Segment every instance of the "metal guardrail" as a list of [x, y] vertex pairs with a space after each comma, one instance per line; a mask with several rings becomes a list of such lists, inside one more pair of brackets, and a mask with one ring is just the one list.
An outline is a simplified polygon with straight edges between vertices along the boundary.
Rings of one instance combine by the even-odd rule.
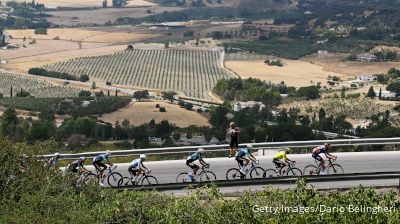
[[[239, 146], [245, 146], [248, 144], [252, 144], [254, 149], [273, 149], [278, 147], [282, 147], [289, 146], [294, 148], [299, 147], [303, 148], [306, 147], [313, 147], [324, 144], [326, 142], [332, 143], [332, 147], [345, 146], [377, 145], [387, 145], [400, 144], [400, 138], [396, 137], [397, 138], [377, 138], [355, 139], [346, 139], [324, 140], [299, 141], [277, 142], [251, 143], [240, 144]], [[143, 154], [169, 154], [186, 153], [195, 151], [199, 147], [203, 148], [207, 151], [214, 152], [227, 151], [230, 145], [224, 144], [222, 145], [215, 145], [193, 146], [176, 147], [156, 148], [140, 149], [120, 150], [112, 151], [111, 157], [122, 157]], [[105, 152], [103, 151], [99, 151], [95, 152], [90, 152], [71, 154], [61, 154], [61, 159], [76, 159], [82, 156], [89, 157], [93, 157]], [[52, 157], [54, 155], [50, 154], [51, 155], [46, 155], [38, 156], [39, 159], [43, 159]]]
[[[354, 173], [350, 174], [328, 175], [321, 175], [317, 176], [313, 175], [309, 176], [305, 176], [307, 183], [338, 181], [370, 180], [395, 179], [399, 179], [399, 190], [400, 188], [400, 172], [376, 172], [374, 173]], [[261, 185], [286, 184], [295, 184], [298, 179], [297, 177], [276, 177], [272, 178], [247, 179], [239, 180], [220, 180], [211, 183], [218, 187], [248, 186]], [[196, 188], [212, 184], [209, 182], [201, 182], [199, 183], [175, 183], [163, 184], [144, 186], [126, 186], [116, 187], [116, 189], [146, 190], [156, 190], [160, 191], [175, 190], [182, 190], [188, 188]]]

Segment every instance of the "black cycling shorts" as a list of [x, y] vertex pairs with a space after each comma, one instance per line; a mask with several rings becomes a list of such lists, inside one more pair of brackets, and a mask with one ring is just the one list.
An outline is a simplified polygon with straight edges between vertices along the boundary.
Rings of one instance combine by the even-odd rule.
[[242, 161], [244, 161], [241, 157], [237, 157], [235, 158], [236, 160], [240, 165], [241, 166], [243, 167], [244, 166], [244, 162]]
[[191, 169], [195, 169], [200, 167], [199, 166], [195, 164], [191, 163], [194, 161], [187, 160], [186, 163], [186, 165], [190, 167]]
[[230, 142], [229, 146], [230, 144], [230, 148], [238, 148], [238, 139], [236, 138], [231, 138]]
[[104, 168], [105, 170], [107, 167], [108, 166], [104, 164], [100, 161], [96, 162], [95, 160], [93, 163], [93, 165], [96, 169], [96, 170], [100, 171], [101, 170], [100, 167]]
[[283, 166], [283, 162], [278, 159], [274, 158], [273, 161], [274, 165], [275, 163], [276, 168], [279, 168]]
[[323, 160], [321, 156], [319, 154], [313, 153], [312, 152], [312, 157], [317, 160], [320, 161], [322, 161]]

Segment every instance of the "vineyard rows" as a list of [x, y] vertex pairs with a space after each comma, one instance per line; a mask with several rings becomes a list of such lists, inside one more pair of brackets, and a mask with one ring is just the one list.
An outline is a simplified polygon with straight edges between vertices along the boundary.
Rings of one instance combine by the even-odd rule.
[[10, 97], [10, 92], [11, 86], [13, 89], [13, 94], [14, 96], [22, 89], [28, 92], [33, 96], [37, 98], [44, 98], [67, 97], [77, 97], [80, 91], [79, 89], [57, 86], [51, 84], [45, 81], [37, 80], [33, 78], [23, 76], [5, 72], [0, 72], [0, 92], [6, 97]]
[[120, 52], [109, 55], [77, 58], [53, 64], [47, 65], [44, 68], [50, 71], [64, 72], [69, 74], [78, 76], [82, 74], [86, 74], [92, 77], [112, 82], [114, 84], [129, 85], [146, 88], [177, 91], [181, 92], [190, 97], [199, 98], [208, 98], [207, 94], [211, 91], [214, 86], [219, 79], [234, 77], [227, 71], [221, 67], [221, 56], [220, 52], [212, 51], [200, 51], [169, 49], [161, 50], [133, 50]]

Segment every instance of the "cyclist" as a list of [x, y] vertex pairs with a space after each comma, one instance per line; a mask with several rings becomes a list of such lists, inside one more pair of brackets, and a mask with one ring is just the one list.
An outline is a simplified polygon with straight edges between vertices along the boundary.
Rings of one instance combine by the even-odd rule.
[[107, 170], [107, 165], [106, 165], [102, 162], [106, 161], [109, 166], [113, 166], [114, 165], [110, 162], [109, 157], [111, 154], [110, 150], [109, 152], [108, 150], [106, 153], [99, 155], [95, 157], [94, 157], [93, 161], [93, 165], [99, 173], [99, 178], [100, 176], [101, 181], [100, 185], [102, 185], [103, 179], [103, 173], [106, 168]]
[[[283, 150], [282, 150], [275, 154], [273, 161], [274, 165], [275, 163], [276, 170], [279, 176], [280, 174], [281, 176], [281, 170], [286, 166], [290, 164], [288, 163], [294, 163], [295, 161], [287, 158], [287, 154], [289, 154], [291, 153], [291, 149], [287, 147]], [[282, 159], [284, 160], [281, 160]]]
[[86, 159], [85, 157], [80, 157], [79, 159], [74, 161], [67, 166], [67, 170], [73, 173], [77, 173], [78, 171], [78, 169], [81, 173], [85, 173], [90, 172], [90, 171], [86, 169], [83, 165], [85, 163]]
[[195, 176], [197, 172], [200, 167], [192, 162], [196, 162], [194, 161], [199, 160], [199, 163], [203, 166], [209, 166], [203, 159], [201, 155], [202, 154], [206, 151], [202, 148], [199, 148], [195, 153], [187, 157], [186, 165], [190, 167], [190, 168], [194, 171], [188, 174], [190, 178], [192, 181], [196, 181], [196, 180]]
[[60, 153], [55, 153], [54, 156], [47, 161], [46, 165], [50, 166], [50, 168], [54, 168], [54, 170], [56, 170], [56, 166], [58, 162], [58, 160], [60, 157]]
[[132, 161], [128, 168], [128, 170], [132, 175], [135, 178], [132, 178], [132, 182], [134, 183], [136, 182], [136, 178], [142, 173], [144, 173], [146, 170], [149, 171], [151, 170], [144, 166], [143, 162], [145, 161], [146, 157], [146, 155], [145, 154], [141, 154], [139, 158]]
[[319, 173], [324, 174], [326, 174], [326, 168], [324, 164], [325, 164], [325, 162], [319, 154], [322, 153], [324, 153], [326, 158], [327, 158], [331, 159], [336, 160], [337, 156], [335, 156], [329, 153], [329, 151], [331, 147], [330, 143], [325, 143], [324, 145], [318, 146], [313, 149], [312, 153], [312, 157], [317, 160], [320, 161], [321, 172]]
[[229, 128], [227, 134], [229, 136], [230, 140], [230, 151], [229, 158], [231, 158], [232, 157], [234, 152], [237, 150], [238, 146], [238, 136], [240, 132], [239, 128], [237, 127], [236, 126], [234, 122], [230, 122]]
[[[246, 173], [244, 170], [245, 167], [249, 164], [250, 160], [253, 162], [258, 164], [258, 162], [254, 156], [251, 153], [252, 148], [253, 148], [251, 144], [249, 144], [245, 147], [247, 148], [239, 148], [239, 149], [235, 156], [236, 161], [239, 163], [240, 167], [240, 171], [242, 175], [246, 175]], [[242, 162], [245, 161], [245, 163]]]

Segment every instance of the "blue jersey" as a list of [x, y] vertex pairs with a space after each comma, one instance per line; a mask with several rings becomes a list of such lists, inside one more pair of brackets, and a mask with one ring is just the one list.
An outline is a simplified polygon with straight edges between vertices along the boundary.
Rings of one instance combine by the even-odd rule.
[[327, 147], [325, 145], [321, 145], [319, 148], [319, 153], [317, 154], [322, 153], [326, 153]]
[[191, 162], [201, 159], [201, 155], [200, 152], [197, 152], [193, 154], [192, 155], [187, 157], [187, 160]]
[[248, 149], [246, 148], [239, 148], [238, 152], [237, 153], [236, 157], [244, 157], [249, 155], [250, 154]]
[[102, 154], [94, 158], [94, 162], [101, 162], [107, 160], [108, 160], [108, 155], [106, 154]]
[[137, 160], [133, 160], [129, 166], [129, 169], [139, 169], [141, 166], [141, 160], [139, 159], [135, 159]]

